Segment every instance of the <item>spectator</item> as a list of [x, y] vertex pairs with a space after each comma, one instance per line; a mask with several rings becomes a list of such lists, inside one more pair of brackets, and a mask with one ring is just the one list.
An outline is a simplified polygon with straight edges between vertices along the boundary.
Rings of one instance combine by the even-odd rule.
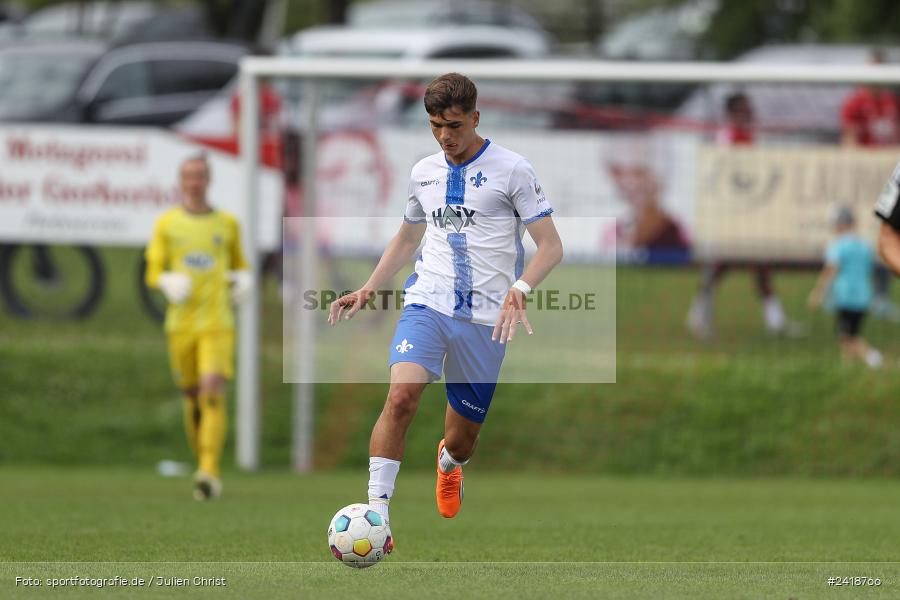
[[[841, 114], [842, 142], [848, 146], [876, 147], [900, 144], [900, 106], [894, 93], [889, 89], [866, 85], [859, 87], [849, 95], [842, 105]], [[870, 54], [869, 63], [875, 65], [884, 64], [884, 53], [879, 49], [873, 49]]]
[[[848, 147], [875, 148], [900, 144], [900, 105], [895, 95], [890, 89], [873, 86], [860, 86], [844, 100], [841, 111], [842, 143]], [[872, 311], [875, 315], [895, 321], [900, 321], [900, 309], [890, 301], [890, 272], [878, 261], [875, 267], [875, 297], [872, 304]], [[869, 63], [875, 65], [883, 64], [886, 60], [882, 49], [874, 48], [870, 52]]]
[[[689, 331], [700, 339], [710, 339], [714, 333], [714, 304], [713, 300], [715, 288], [726, 272], [737, 265], [733, 263], [721, 261], [706, 265], [700, 286], [691, 306], [686, 320]], [[717, 143], [724, 146], [746, 146], [754, 143], [754, 118], [753, 109], [748, 97], [742, 92], [735, 92], [725, 99], [725, 123], [716, 134]], [[773, 334], [799, 333], [799, 326], [787, 319], [780, 299], [775, 295], [772, 283], [772, 269], [770, 265], [761, 262], [751, 263], [750, 268], [754, 272], [756, 288], [762, 301], [763, 319], [766, 329]]]

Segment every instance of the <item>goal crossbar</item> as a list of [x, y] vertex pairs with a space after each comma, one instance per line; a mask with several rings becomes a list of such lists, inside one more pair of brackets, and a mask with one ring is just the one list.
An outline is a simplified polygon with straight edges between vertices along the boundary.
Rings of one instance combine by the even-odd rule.
[[245, 57], [240, 64], [241, 77], [300, 77], [317, 79], [346, 78], [368, 79], [433, 77], [453, 70], [474, 78], [527, 81], [610, 81], [692, 83], [715, 82], [735, 83], [846, 84], [892, 84], [900, 82], [900, 65], [822, 65], [800, 64], [786, 65], [698, 62], [644, 62], [577, 60], [445, 60], [416, 60], [261, 57]]

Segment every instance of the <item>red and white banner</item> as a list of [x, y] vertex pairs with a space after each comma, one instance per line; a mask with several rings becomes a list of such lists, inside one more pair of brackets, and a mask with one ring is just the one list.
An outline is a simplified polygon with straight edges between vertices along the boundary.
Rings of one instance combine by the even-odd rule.
[[[238, 216], [242, 215], [241, 173], [239, 157], [199, 145], [164, 130], [145, 128], [114, 128], [46, 125], [0, 126], [0, 241], [139, 246], [147, 244], [157, 215], [178, 202], [178, 169], [183, 160], [202, 151], [206, 153], [213, 172], [208, 199], [217, 208], [231, 212]], [[282, 176], [277, 170], [264, 167], [260, 169], [259, 195], [256, 199], [259, 249], [274, 250], [280, 244], [283, 197]]]
[[[662, 132], [647, 134], [531, 130], [483, 132], [494, 141], [529, 158], [557, 217], [590, 217], [581, 224], [573, 218], [564, 220], [567, 231], [560, 230], [568, 252], [588, 256], [616, 256], [628, 260], [667, 260], [667, 254], [684, 261], [688, 254], [693, 217], [697, 135]], [[396, 220], [374, 218], [372, 227], [329, 236], [338, 252], [342, 246], [357, 248], [370, 242], [375, 253], [398, 229], [406, 203], [410, 171], [418, 160], [440, 149], [426, 128], [370, 131], [340, 131], [324, 134], [318, 142], [316, 215], [328, 217], [392, 217]], [[300, 215], [289, 206], [288, 215]]]

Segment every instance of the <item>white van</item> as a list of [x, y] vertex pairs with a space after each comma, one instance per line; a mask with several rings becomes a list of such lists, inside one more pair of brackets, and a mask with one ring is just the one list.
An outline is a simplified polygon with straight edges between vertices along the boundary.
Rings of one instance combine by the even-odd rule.
[[549, 44], [544, 35], [532, 29], [512, 28], [483, 25], [465, 26], [432, 27], [425, 29], [367, 29], [338, 26], [324, 26], [311, 28], [299, 32], [282, 44], [278, 54], [293, 56], [356, 58], [403, 58], [411, 60], [431, 59], [478, 58], [536, 58], [546, 56], [550, 50]]
[[[541, 58], [547, 56], [551, 48], [546, 36], [532, 29], [478, 25], [396, 30], [390, 29], [368, 29], [331, 26], [316, 27], [302, 31], [290, 38], [279, 48], [278, 53], [285, 56], [325, 58], [356, 58], [360, 59], [389, 58], [413, 61], [428, 59], [501, 59]], [[319, 92], [322, 99], [320, 113], [320, 128], [329, 129], [350, 126], [367, 126], [363, 121], [374, 120], [380, 125], [407, 121], [410, 107], [421, 102], [409, 85], [396, 82], [375, 83], [363, 80], [336, 80], [320, 85]], [[302, 84], [296, 83], [284, 91], [295, 109], [302, 100]]]

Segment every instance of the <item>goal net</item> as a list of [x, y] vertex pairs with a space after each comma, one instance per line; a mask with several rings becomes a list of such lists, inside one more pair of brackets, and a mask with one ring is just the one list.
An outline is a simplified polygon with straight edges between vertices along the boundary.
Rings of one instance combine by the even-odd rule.
[[[403, 222], [409, 196], [448, 182], [409, 179], [415, 163], [439, 151], [421, 99], [431, 78], [452, 71], [467, 75], [478, 85], [479, 135], [529, 159], [566, 251], [563, 261], [530, 296], [527, 313], [535, 335], [520, 330], [506, 350], [500, 383], [614, 383], [617, 372], [649, 363], [680, 369], [719, 364], [723, 355], [743, 354], [749, 362], [783, 355], [787, 361], [821, 360], [830, 322], [807, 311], [806, 298], [841, 209], [856, 216], [858, 233], [871, 244], [878, 228], [870, 210], [896, 161], [897, 132], [874, 122], [872, 135], [885, 135], [884, 144], [850, 145], [847, 140], [848, 103], [860, 84], [887, 86], [900, 81], [897, 68], [689, 64], [639, 64], [553, 61], [405, 61], [251, 58], [242, 65], [242, 96], [254, 97], [267, 85], [283, 97], [287, 184], [283, 228], [284, 382], [296, 383], [295, 466], [308, 467], [313, 383], [387, 383], [392, 350], [405, 354], [413, 342], [393, 337], [415, 265], [412, 259], [353, 319], [333, 327], [326, 322], [331, 301], [362, 286]], [[425, 210], [424, 220], [459, 242], [474, 225], [528, 229], [523, 215], [475, 215], [462, 204]], [[257, 101], [241, 103], [248, 199], [256, 196]], [[428, 289], [430, 295], [457, 294], [454, 316], [472, 319], [472, 283], [457, 271], [453, 289]], [[525, 232], [513, 272], [485, 296], [496, 303], [536, 250]], [[494, 176], [474, 162], [464, 170], [466, 193], [475, 196]], [[256, 360], [242, 343], [246, 362]], [[454, 265], [472, 260], [459, 255]]]

